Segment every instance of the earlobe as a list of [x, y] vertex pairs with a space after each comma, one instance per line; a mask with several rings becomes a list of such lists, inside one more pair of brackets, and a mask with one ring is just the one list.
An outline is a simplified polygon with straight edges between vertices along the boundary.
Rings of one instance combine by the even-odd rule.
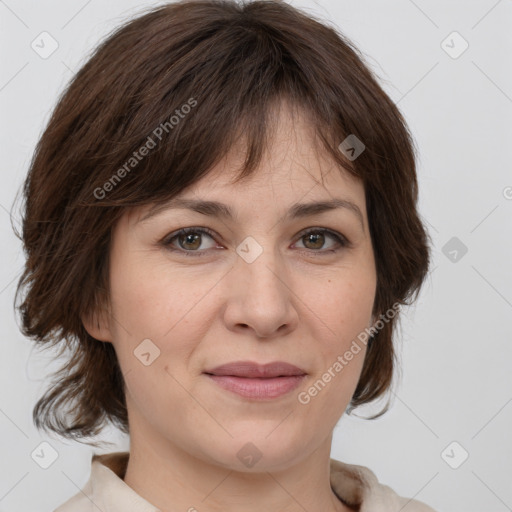
[[112, 341], [112, 337], [109, 323], [108, 316], [103, 309], [101, 314], [95, 313], [87, 315], [82, 315], [82, 322], [84, 327], [90, 336], [100, 341], [110, 342]]

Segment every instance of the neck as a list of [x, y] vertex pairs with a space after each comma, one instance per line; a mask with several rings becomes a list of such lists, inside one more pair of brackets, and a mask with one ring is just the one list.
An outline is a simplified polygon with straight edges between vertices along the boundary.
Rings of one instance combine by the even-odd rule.
[[293, 465], [284, 469], [270, 471], [263, 469], [259, 472], [245, 472], [219, 466], [215, 462], [194, 456], [165, 439], [155, 442], [155, 438], [136, 429], [130, 433], [130, 455], [124, 480], [136, 492], [163, 512], [204, 512], [233, 512], [241, 510], [248, 512], [272, 511], [299, 512], [318, 510], [329, 512], [349, 512], [354, 510], [342, 502], [335, 494], [330, 485], [330, 454], [332, 434], [313, 452]]

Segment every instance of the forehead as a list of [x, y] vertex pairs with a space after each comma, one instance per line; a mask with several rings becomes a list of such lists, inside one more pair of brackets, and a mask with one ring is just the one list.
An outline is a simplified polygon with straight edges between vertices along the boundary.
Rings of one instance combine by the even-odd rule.
[[[301, 180], [317, 182], [321, 183], [325, 176], [330, 175], [330, 184], [334, 185], [336, 178], [341, 176], [341, 182], [354, 185], [360, 180], [339, 165], [326, 150], [316, 132], [314, 122], [303, 108], [293, 105], [288, 101], [284, 100], [279, 104], [275, 105], [269, 112], [269, 124], [267, 128], [267, 145], [255, 174], [248, 177], [247, 181], [251, 181], [251, 185], [264, 184], [281, 181], [285, 184], [291, 180], [296, 181]], [[229, 185], [233, 179], [237, 177], [243, 164], [247, 149], [247, 142], [242, 136], [231, 148], [227, 155], [216, 165], [197, 188], [201, 185], [205, 188], [216, 185], [220, 187]]]
[[[308, 200], [327, 200], [337, 197], [344, 197], [353, 202], [364, 212], [365, 208], [364, 187], [362, 181], [341, 167], [324, 148], [314, 130], [314, 125], [302, 109], [292, 109], [288, 103], [284, 102], [269, 116], [271, 124], [267, 145], [258, 166], [252, 174], [236, 182], [246, 156], [247, 144], [242, 136], [232, 147], [227, 154], [199, 180], [180, 193], [178, 197], [190, 199], [209, 199], [233, 205], [238, 210], [237, 204], [247, 210], [259, 211], [263, 208], [268, 209], [269, 203], [277, 209]], [[152, 203], [132, 211], [129, 215], [134, 223], [138, 222], [156, 207]]]

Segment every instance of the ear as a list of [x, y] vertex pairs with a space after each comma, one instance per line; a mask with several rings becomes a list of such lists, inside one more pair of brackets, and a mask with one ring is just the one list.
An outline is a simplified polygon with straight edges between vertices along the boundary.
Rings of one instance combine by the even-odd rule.
[[103, 307], [101, 309], [89, 314], [83, 315], [81, 319], [85, 329], [92, 337], [99, 341], [112, 342], [112, 334], [110, 328], [110, 320], [107, 312]]

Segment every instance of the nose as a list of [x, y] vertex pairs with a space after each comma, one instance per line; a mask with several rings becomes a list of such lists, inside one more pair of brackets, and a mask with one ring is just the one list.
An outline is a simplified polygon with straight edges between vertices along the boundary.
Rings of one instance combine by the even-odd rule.
[[269, 250], [263, 250], [255, 259], [251, 258], [254, 254], [245, 259], [243, 251], [235, 262], [233, 267], [226, 277], [227, 299], [224, 314], [224, 320], [228, 329], [240, 332], [252, 331], [257, 338], [272, 338], [276, 336], [282, 336], [294, 330], [298, 325], [297, 296], [293, 290], [293, 278], [277, 253]]

